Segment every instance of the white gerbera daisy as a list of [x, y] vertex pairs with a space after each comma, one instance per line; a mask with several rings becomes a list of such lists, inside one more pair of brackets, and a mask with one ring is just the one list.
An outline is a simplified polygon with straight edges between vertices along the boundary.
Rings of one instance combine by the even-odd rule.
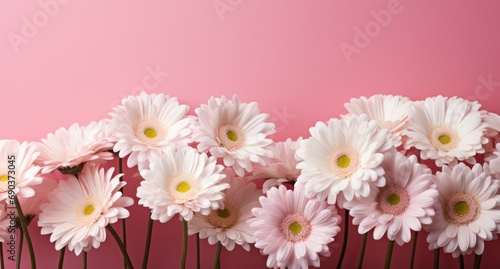
[[0, 140], [0, 200], [8, 199], [9, 190], [13, 191], [19, 198], [23, 197], [26, 198], [34, 196], [35, 192], [32, 187], [39, 184], [43, 181], [38, 175], [41, 168], [34, 164], [36, 159], [40, 154], [34, 144], [25, 142], [20, 143], [16, 140]]
[[270, 188], [278, 186], [286, 182], [295, 183], [300, 174], [300, 170], [296, 168], [299, 161], [300, 160], [296, 154], [297, 149], [299, 148], [299, 143], [303, 140], [300, 136], [295, 142], [289, 138], [284, 142], [277, 142], [273, 144], [273, 156], [270, 160], [270, 164], [266, 166], [255, 165], [253, 173], [254, 178], [266, 179], [263, 185], [263, 193], [267, 192]]
[[129, 155], [127, 163], [128, 167], [132, 167], [138, 164], [140, 170], [148, 167], [150, 161], [158, 157], [170, 147], [176, 147], [185, 146], [192, 142], [191, 137], [192, 130], [190, 126], [195, 117], [187, 116], [189, 109], [188, 105], [179, 105], [177, 98], [168, 96], [164, 94], [149, 94], [142, 92], [137, 96], [130, 96], [122, 100], [122, 105], [115, 107], [114, 112], [109, 114], [113, 117], [110, 126], [111, 132], [115, 135], [118, 140], [114, 147], [114, 151], [119, 153], [122, 158]]
[[2, 200], [1, 202], [0, 200], [0, 242], [7, 242], [9, 241], [12, 234], [9, 230], [9, 226], [16, 227], [16, 215], [11, 212], [7, 208], [6, 200]]
[[200, 152], [210, 152], [211, 155], [217, 158], [222, 158], [224, 163], [228, 167], [232, 167], [238, 176], [244, 176], [245, 171], [252, 172], [252, 163], [257, 163], [263, 166], [267, 165], [268, 159], [272, 156], [272, 152], [271, 148], [272, 140], [265, 137], [275, 132], [274, 124], [265, 122], [269, 114], [260, 113], [257, 103], [253, 102], [248, 104], [244, 103], [240, 103], [238, 96], [234, 95], [231, 101], [224, 97], [218, 98], [210, 98], [207, 105], [203, 105], [195, 110], [198, 116], [198, 121], [195, 122], [193, 140], [199, 143], [197, 147]]
[[[328, 198], [328, 203], [332, 204], [337, 203], [342, 208], [343, 198], [348, 201], [356, 197], [367, 197], [370, 192], [370, 185], [381, 187], [385, 185], [384, 170], [380, 165], [383, 160], [385, 152], [393, 148], [393, 144], [388, 135], [390, 131], [383, 129], [379, 130], [376, 121], [368, 121], [366, 115], [351, 115], [341, 119], [331, 119], [327, 124], [320, 122], [310, 129], [311, 137], [302, 141], [297, 152], [298, 156], [303, 159], [296, 167], [302, 170], [297, 182], [304, 182], [306, 196], [310, 198], [316, 195], [320, 199]], [[342, 197], [337, 195], [342, 192]]]
[[108, 150], [112, 148], [113, 144], [102, 131], [102, 123], [91, 122], [87, 127], [76, 124], [71, 125], [68, 130], [62, 127], [53, 134], [48, 134], [47, 139], [42, 139], [42, 143], [37, 143], [40, 154], [38, 161], [42, 167], [42, 173], [49, 173], [57, 169], [64, 173], [74, 174], [81, 170], [86, 162], [104, 160], [110, 160], [114, 157]]
[[385, 171], [386, 186], [373, 189], [368, 197], [364, 198], [355, 199], [344, 204], [345, 208], [350, 209], [350, 215], [354, 217], [353, 224], [358, 225], [358, 233], [363, 234], [374, 228], [373, 236], [375, 240], [379, 240], [387, 231], [387, 236], [389, 240], [395, 240], [398, 245], [402, 245], [409, 242], [411, 238], [411, 230], [416, 231], [420, 231], [423, 224], [430, 224], [434, 215], [434, 211], [433, 207], [438, 194], [434, 181], [434, 176], [430, 169], [424, 167], [418, 163], [417, 158], [413, 155], [407, 158], [402, 154], [398, 152], [394, 154], [390, 153], [385, 155], [384, 162], [381, 164]]
[[480, 104], [455, 97], [449, 98], [441, 96], [428, 98], [424, 101], [415, 102], [410, 109], [410, 119], [407, 134], [409, 138], [405, 146], [406, 150], [413, 146], [420, 151], [420, 157], [423, 159], [430, 159], [434, 160], [437, 166], [441, 166], [453, 163], [455, 160], [475, 163], [474, 155], [478, 153], [484, 153], [483, 144], [486, 144], [488, 141], [484, 134], [486, 125], [482, 120], [480, 109]]
[[55, 248], [59, 250], [66, 246], [78, 256], [82, 250], [88, 252], [92, 248], [98, 248], [106, 238], [106, 225], [114, 223], [119, 219], [127, 218], [130, 212], [124, 208], [133, 204], [133, 198], [123, 197], [119, 189], [127, 183], [120, 180], [122, 173], [113, 177], [114, 168], [105, 171], [94, 165], [84, 167], [78, 178], [70, 175], [66, 181], [60, 181], [58, 186], [48, 197], [49, 203], [42, 205], [38, 223], [41, 228], [41, 234], [51, 234], [50, 242], [56, 241]]
[[436, 214], [431, 225], [425, 228], [430, 232], [426, 242], [430, 243], [429, 249], [443, 248], [446, 253], [452, 253], [453, 257], [457, 257], [461, 254], [469, 254], [473, 251], [479, 255], [483, 253], [485, 241], [495, 240], [500, 230], [500, 197], [498, 191], [500, 184], [499, 179], [492, 179], [488, 165], [475, 164], [472, 169], [461, 163], [451, 169], [447, 166], [443, 166], [442, 172], [437, 172], [436, 183], [439, 196], [435, 208]]
[[390, 136], [396, 148], [402, 144], [401, 139], [404, 131], [406, 130], [408, 119], [408, 110], [412, 103], [407, 97], [399, 96], [377, 94], [367, 98], [363, 96], [358, 99], [356, 98], [352, 98], [349, 103], [343, 104], [349, 113], [356, 115], [366, 114], [369, 120], [376, 120], [380, 129], [381, 128], [388, 129], [390, 132]]
[[151, 209], [151, 219], [158, 220], [163, 223], [168, 221], [178, 212], [187, 222], [193, 218], [193, 213], [198, 212], [202, 215], [209, 215], [212, 210], [216, 210], [220, 208], [224, 197], [223, 190], [229, 188], [229, 184], [221, 182], [225, 175], [221, 173], [223, 166], [216, 164], [216, 159], [213, 157], [209, 157], [204, 153], [200, 154], [195, 149], [186, 147], [175, 149], [171, 148], [167, 149], [164, 156], [151, 162], [150, 169], [145, 169], [141, 171], [141, 175], [144, 179], [141, 183], [137, 190], [137, 197], [140, 198], [139, 203]]
[[224, 209], [213, 210], [207, 217], [196, 213], [193, 218], [189, 223], [189, 235], [199, 233], [200, 239], [208, 238], [208, 242], [212, 245], [219, 242], [230, 251], [234, 250], [235, 244], [240, 245], [246, 250], [250, 250], [250, 244], [256, 242], [252, 234], [252, 230], [246, 220], [253, 217], [251, 209], [260, 205], [258, 200], [262, 193], [257, 189], [255, 185], [243, 178], [234, 178], [228, 175], [224, 181], [230, 184], [230, 188], [225, 190], [224, 205]]
[[320, 256], [326, 257], [330, 256], [328, 244], [334, 240], [333, 238], [340, 230], [339, 224], [341, 220], [335, 207], [317, 199], [310, 199], [305, 196], [302, 184], [297, 184], [294, 191], [288, 190], [283, 186], [270, 189], [267, 193], [267, 197], [260, 197], [261, 207], [254, 208], [252, 212], [255, 217], [248, 220], [249, 225], [254, 229], [255, 247], [259, 248], [264, 255], [268, 255], [267, 264], [268, 268], [307, 268], [311, 266], [320, 267]]

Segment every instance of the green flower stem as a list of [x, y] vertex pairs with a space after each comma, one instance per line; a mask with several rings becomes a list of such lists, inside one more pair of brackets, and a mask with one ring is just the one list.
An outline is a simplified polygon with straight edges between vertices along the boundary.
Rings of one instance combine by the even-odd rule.
[[63, 247], [60, 251], [60, 253], [58, 265], [58, 269], [62, 269], [63, 267], [65, 253], [66, 247]]
[[414, 236], [412, 247], [410, 262], [410, 269], [413, 269], [415, 257], [416, 248], [418, 235], [418, 231], [415, 231]]
[[482, 255], [475, 254], [474, 263], [474, 267], [472, 268], [477, 269], [481, 268], [480, 267], [481, 259], [482, 259]]
[[106, 227], [110, 233], [111, 233], [118, 245], [125, 259], [125, 262], [127, 266], [129, 269], [133, 269], [133, 266], [130, 259], [128, 254], [119, 236], [111, 225], [112, 224], [108, 224]]
[[187, 221], [183, 219], [183, 243], [182, 256], [181, 265], [181, 269], [185, 269], [186, 267], [187, 250], [188, 240], [188, 225]]
[[434, 264], [433, 268], [436, 269], [440, 268], [439, 267], [439, 261], [440, 249], [438, 248], [434, 250]]
[[213, 265], [213, 269], [218, 269], [220, 264], [220, 256], [222, 248], [222, 245], [220, 241], [219, 240], [217, 247], [216, 255], [215, 256]]
[[[122, 238], [125, 249], [127, 249], [126, 224], [126, 218], [122, 219]], [[118, 159], [118, 171], [121, 175], [123, 172], [123, 160], [120, 156]], [[123, 186], [120, 190], [121, 193], [124, 194], [124, 189]], [[124, 268], [126, 268], [126, 263], [124, 259]], [[120, 181], [123, 181], [123, 177], [124, 176], [120, 177]]]
[[200, 269], [201, 264], [200, 261], [200, 240], [199, 233], [197, 233], [196, 236], [196, 244], [197, 260], [197, 269]]
[[362, 248], [361, 249], [360, 256], [358, 264], [358, 269], [361, 269], [362, 267], [365, 251], [366, 247], [368, 232], [364, 233], [366, 234], [363, 234]]
[[4, 260], [3, 251], [3, 244], [4, 243], [0, 242], [0, 268], [3, 269], [5, 268]]
[[389, 269], [390, 267], [390, 266], [392, 255], [394, 244], [394, 240], [390, 240], [388, 245], [386, 257], [384, 269]]
[[36, 262], [32, 243], [31, 238], [29, 234], [29, 232], [27, 228], [26, 220], [23, 213], [18, 199], [17, 196], [14, 196], [14, 200], [16, 207], [21, 226], [22, 229], [25, 235], [27, 245], [28, 245], [29, 252], [30, 256], [31, 268], [34, 269], [36, 268]]
[[342, 247], [338, 263], [336, 268], [339, 269], [341, 268], [344, 257], [346, 251], [348, 235], [349, 219], [349, 210], [345, 209], [344, 226], [344, 235]]
[[85, 251], [83, 251], [82, 260], [82, 267], [83, 269], [87, 269], [87, 252]]
[[147, 267], [149, 255], [150, 248], [152, 236], [153, 226], [154, 221], [151, 218], [151, 214], [149, 217], [147, 235], [146, 240], [146, 244], [143, 258], [142, 269], [146, 269]]
[[19, 233], [19, 235], [18, 258], [16, 261], [16, 269], [20, 269], [21, 260], [22, 256], [23, 243], [24, 239], [24, 234], [22, 230], [22, 228]]
[[462, 254], [461, 255], [460, 253], [459, 258], [460, 269], [464, 269], [465, 267], [464, 258]]

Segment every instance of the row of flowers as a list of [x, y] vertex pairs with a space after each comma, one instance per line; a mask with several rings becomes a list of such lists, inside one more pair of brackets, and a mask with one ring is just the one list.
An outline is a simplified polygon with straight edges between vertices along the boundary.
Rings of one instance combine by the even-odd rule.
[[[184, 224], [184, 241], [181, 268], [186, 267], [187, 235], [196, 235], [213, 245], [218, 244], [214, 268], [219, 268], [221, 247], [231, 251], [238, 245], [249, 251], [252, 244], [267, 256], [268, 268], [304, 268], [320, 266], [320, 257], [331, 256], [329, 245], [341, 230], [340, 223], [344, 222], [344, 233], [348, 229], [349, 217], [365, 237], [371, 230], [376, 241], [387, 235], [391, 252], [394, 241], [400, 246], [411, 241], [413, 233], [425, 229], [430, 250], [442, 250], [462, 259], [463, 254], [476, 253], [475, 267], [479, 267], [485, 241], [496, 239], [500, 229], [500, 181], [500, 116], [480, 109], [480, 104], [455, 97], [435, 96], [422, 101], [411, 101], [403, 96], [381, 95], [353, 99], [345, 104], [348, 114], [322, 122], [310, 128], [310, 138], [275, 142], [268, 137], [275, 132], [274, 124], [267, 122], [268, 115], [260, 112], [257, 103], [241, 103], [236, 95], [231, 98], [210, 98], [207, 103], [195, 109], [196, 115], [189, 115], [189, 107], [166, 95], [141, 93], [124, 99], [110, 114], [111, 118], [81, 126], [77, 124], [59, 129], [40, 142], [0, 141], [0, 211], [0, 241], [6, 242], [10, 237], [7, 209], [13, 203], [9, 195], [9, 183], [14, 180], [19, 225], [27, 237], [33, 269], [36, 263], [26, 227], [37, 215], [41, 234], [50, 234], [50, 240], [61, 253], [60, 269], [66, 248], [78, 255], [83, 253], [86, 266], [86, 253], [106, 240], [107, 229], [121, 247], [127, 267], [133, 268], [122, 240], [111, 225], [130, 216], [128, 209], [134, 200], [121, 194], [126, 182], [122, 180], [122, 157], [129, 168], [136, 167], [139, 172], [135, 177], [141, 181], [136, 194], [139, 204], [150, 209], [150, 223], [147, 234], [150, 239], [153, 221], [164, 223], [178, 215]], [[104, 169], [103, 164], [117, 157], [119, 161], [118, 173], [114, 168]], [[342, 265], [347, 239], [345, 235], [338, 266]], [[265, 179], [262, 190], [257, 189], [255, 179]], [[344, 210], [345, 216], [340, 218], [337, 208]], [[15, 166], [15, 177], [8, 171]], [[390, 250], [385, 267], [390, 265]], [[143, 268], [149, 263], [145, 254]], [[9, 162], [9, 156], [15, 156], [15, 162]]]

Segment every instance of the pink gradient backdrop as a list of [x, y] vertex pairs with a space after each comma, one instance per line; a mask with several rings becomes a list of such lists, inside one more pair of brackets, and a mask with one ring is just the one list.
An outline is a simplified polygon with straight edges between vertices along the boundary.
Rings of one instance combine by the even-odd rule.
[[[436, 1], [430, 2], [402, 0], [352, 1], [258, 1], [238, 0], [194, 1], [24, 1], [0, 0], [0, 62], [1, 138], [36, 141], [62, 126], [67, 127], [74, 122], [85, 124], [105, 117], [122, 98], [135, 93], [144, 80], [149, 85], [147, 92], [164, 92], [195, 108], [212, 96], [239, 94], [243, 102], [258, 101], [262, 111], [270, 114], [280, 131], [273, 137], [278, 140], [308, 136], [308, 128], [317, 122], [346, 113], [343, 104], [351, 98], [378, 93], [400, 94], [419, 99], [438, 94], [453, 95], [478, 99], [486, 109], [499, 113], [500, 65], [500, 1]], [[156, 223], [150, 258], [150, 268], [170, 267], [177, 268], [180, 260], [181, 226], [179, 221], [173, 220], [166, 224]], [[134, 205], [129, 223], [129, 250], [135, 265], [139, 268], [143, 250], [148, 211], [144, 208]], [[265, 258], [254, 249], [249, 253], [239, 249], [231, 253], [222, 252], [222, 268], [265, 268]], [[89, 252], [89, 268], [122, 268], [119, 250], [111, 237], [99, 250]], [[39, 229], [31, 225], [40, 268], [54, 268], [58, 257], [46, 236], [37, 235]], [[377, 241], [369, 240], [364, 268], [381, 268], [388, 240]], [[348, 252], [344, 268], [352, 268], [357, 262], [361, 238], [351, 224]], [[432, 265], [432, 252], [428, 251], [423, 232], [418, 240], [416, 268], [426, 268]], [[408, 267], [410, 246], [394, 248], [393, 268]], [[483, 260], [483, 269], [494, 266], [500, 242], [489, 242]], [[332, 245], [334, 254], [322, 263], [322, 268], [332, 268], [337, 262], [342, 235]], [[203, 268], [210, 267], [215, 249], [202, 240]], [[138, 182], [131, 179], [132, 171], [126, 170], [129, 183], [125, 193], [134, 197]], [[79, 265], [81, 260], [71, 253], [67, 255], [67, 269]], [[358, 41], [356, 52], [347, 57], [340, 47], [354, 44]], [[441, 265], [459, 266], [449, 255], [441, 255]], [[194, 267], [194, 241], [191, 237], [188, 267]], [[374, 14], [392, 14], [390, 19], [377, 24]], [[364, 33], [366, 25], [370, 36], [355, 38], [358, 26]], [[159, 69], [162, 73], [154, 78], [147, 69]], [[28, 264], [26, 250], [23, 256], [24, 269]], [[35, 19], [35, 32], [27, 26]], [[215, 6], [227, 9], [218, 13]], [[13, 268], [14, 263], [7, 261], [8, 268]], [[471, 257], [466, 257], [466, 262], [471, 266]]]

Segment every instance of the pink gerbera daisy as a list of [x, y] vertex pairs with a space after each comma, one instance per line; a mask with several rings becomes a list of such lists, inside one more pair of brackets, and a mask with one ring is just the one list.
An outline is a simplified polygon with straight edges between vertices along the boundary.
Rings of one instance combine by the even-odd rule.
[[283, 186], [270, 189], [267, 193], [267, 197], [260, 197], [261, 207], [254, 208], [252, 212], [255, 217], [247, 221], [254, 230], [255, 246], [260, 249], [262, 254], [268, 255], [267, 264], [268, 268], [307, 268], [311, 266], [320, 267], [319, 256], [330, 257], [328, 244], [333, 241], [333, 237], [340, 231], [339, 223], [342, 219], [338, 215], [335, 207], [317, 199], [310, 199], [305, 196], [303, 186], [297, 184], [294, 191], [288, 190]]
[[421, 230], [422, 224], [430, 224], [434, 215], [433, 205], [438, 194], [434, 181], [434, 176], [429, 168], [425, 168], [417, 162], [417, 158], [413, 155], [407, 158], [402, 154], [398, 152], [394, 154], [390, 153], [386, 154], [382, 166], [385, 170], [386, 186], [373, 189], [369, 196], [365, 198], [361, 198], [345, 203], [345, 208], [350, 209], [350, 214], [354, 217], [353, 223], [358, 226], [358, 233], [363, 234], [374, 228], [373, 236], [375, 240], [379, 240], [387, 231], [387, 236], [389, 240], [394, 240], [400, 245], [410, 242], [411, 236], [411, 230], [416, 231]]
[[491, 177], [489, 168], [486, 163], [483, 167], [479, 164], [474, 165], [472, 169], [460, 163], [451, 169], [447, 166], [443, 166], [442, 172], [437, 172], [436, 183], [439, 194], [438, 200], [434, 207], [436, 212], [432, 225], [425, 228], [430, 232], [427, 238], [429, 249], [443, 248], [445, 253], [452, 253], [453, 257], [457, 257], [461, 254], [469, 254], [473, 252], [479, 255], [484, 252], [484, 242], [496, 239], [500, 229], [500, 196], [498, 192], [500, 181]]
[[49, 173], [57, 169], [64, 173], [75, 174], [82, 170], [84, 164], [89, 161], [110, 160], [114, 157], [109, 150], [113, 147], [113, 143], [103, 130], [104, 122], [99, 123], [93, 122], [86, 126], [80, 126], [76, 123], [72, 125], [67, 129], [61, 127], [53, 134], [48, 134], [47, 139], [42, 139], [42, 143], [38, 143], [38, 148], [41, 153], [38, 159], [40, 166], [43, 166], [42, 171], [44, 174]]

